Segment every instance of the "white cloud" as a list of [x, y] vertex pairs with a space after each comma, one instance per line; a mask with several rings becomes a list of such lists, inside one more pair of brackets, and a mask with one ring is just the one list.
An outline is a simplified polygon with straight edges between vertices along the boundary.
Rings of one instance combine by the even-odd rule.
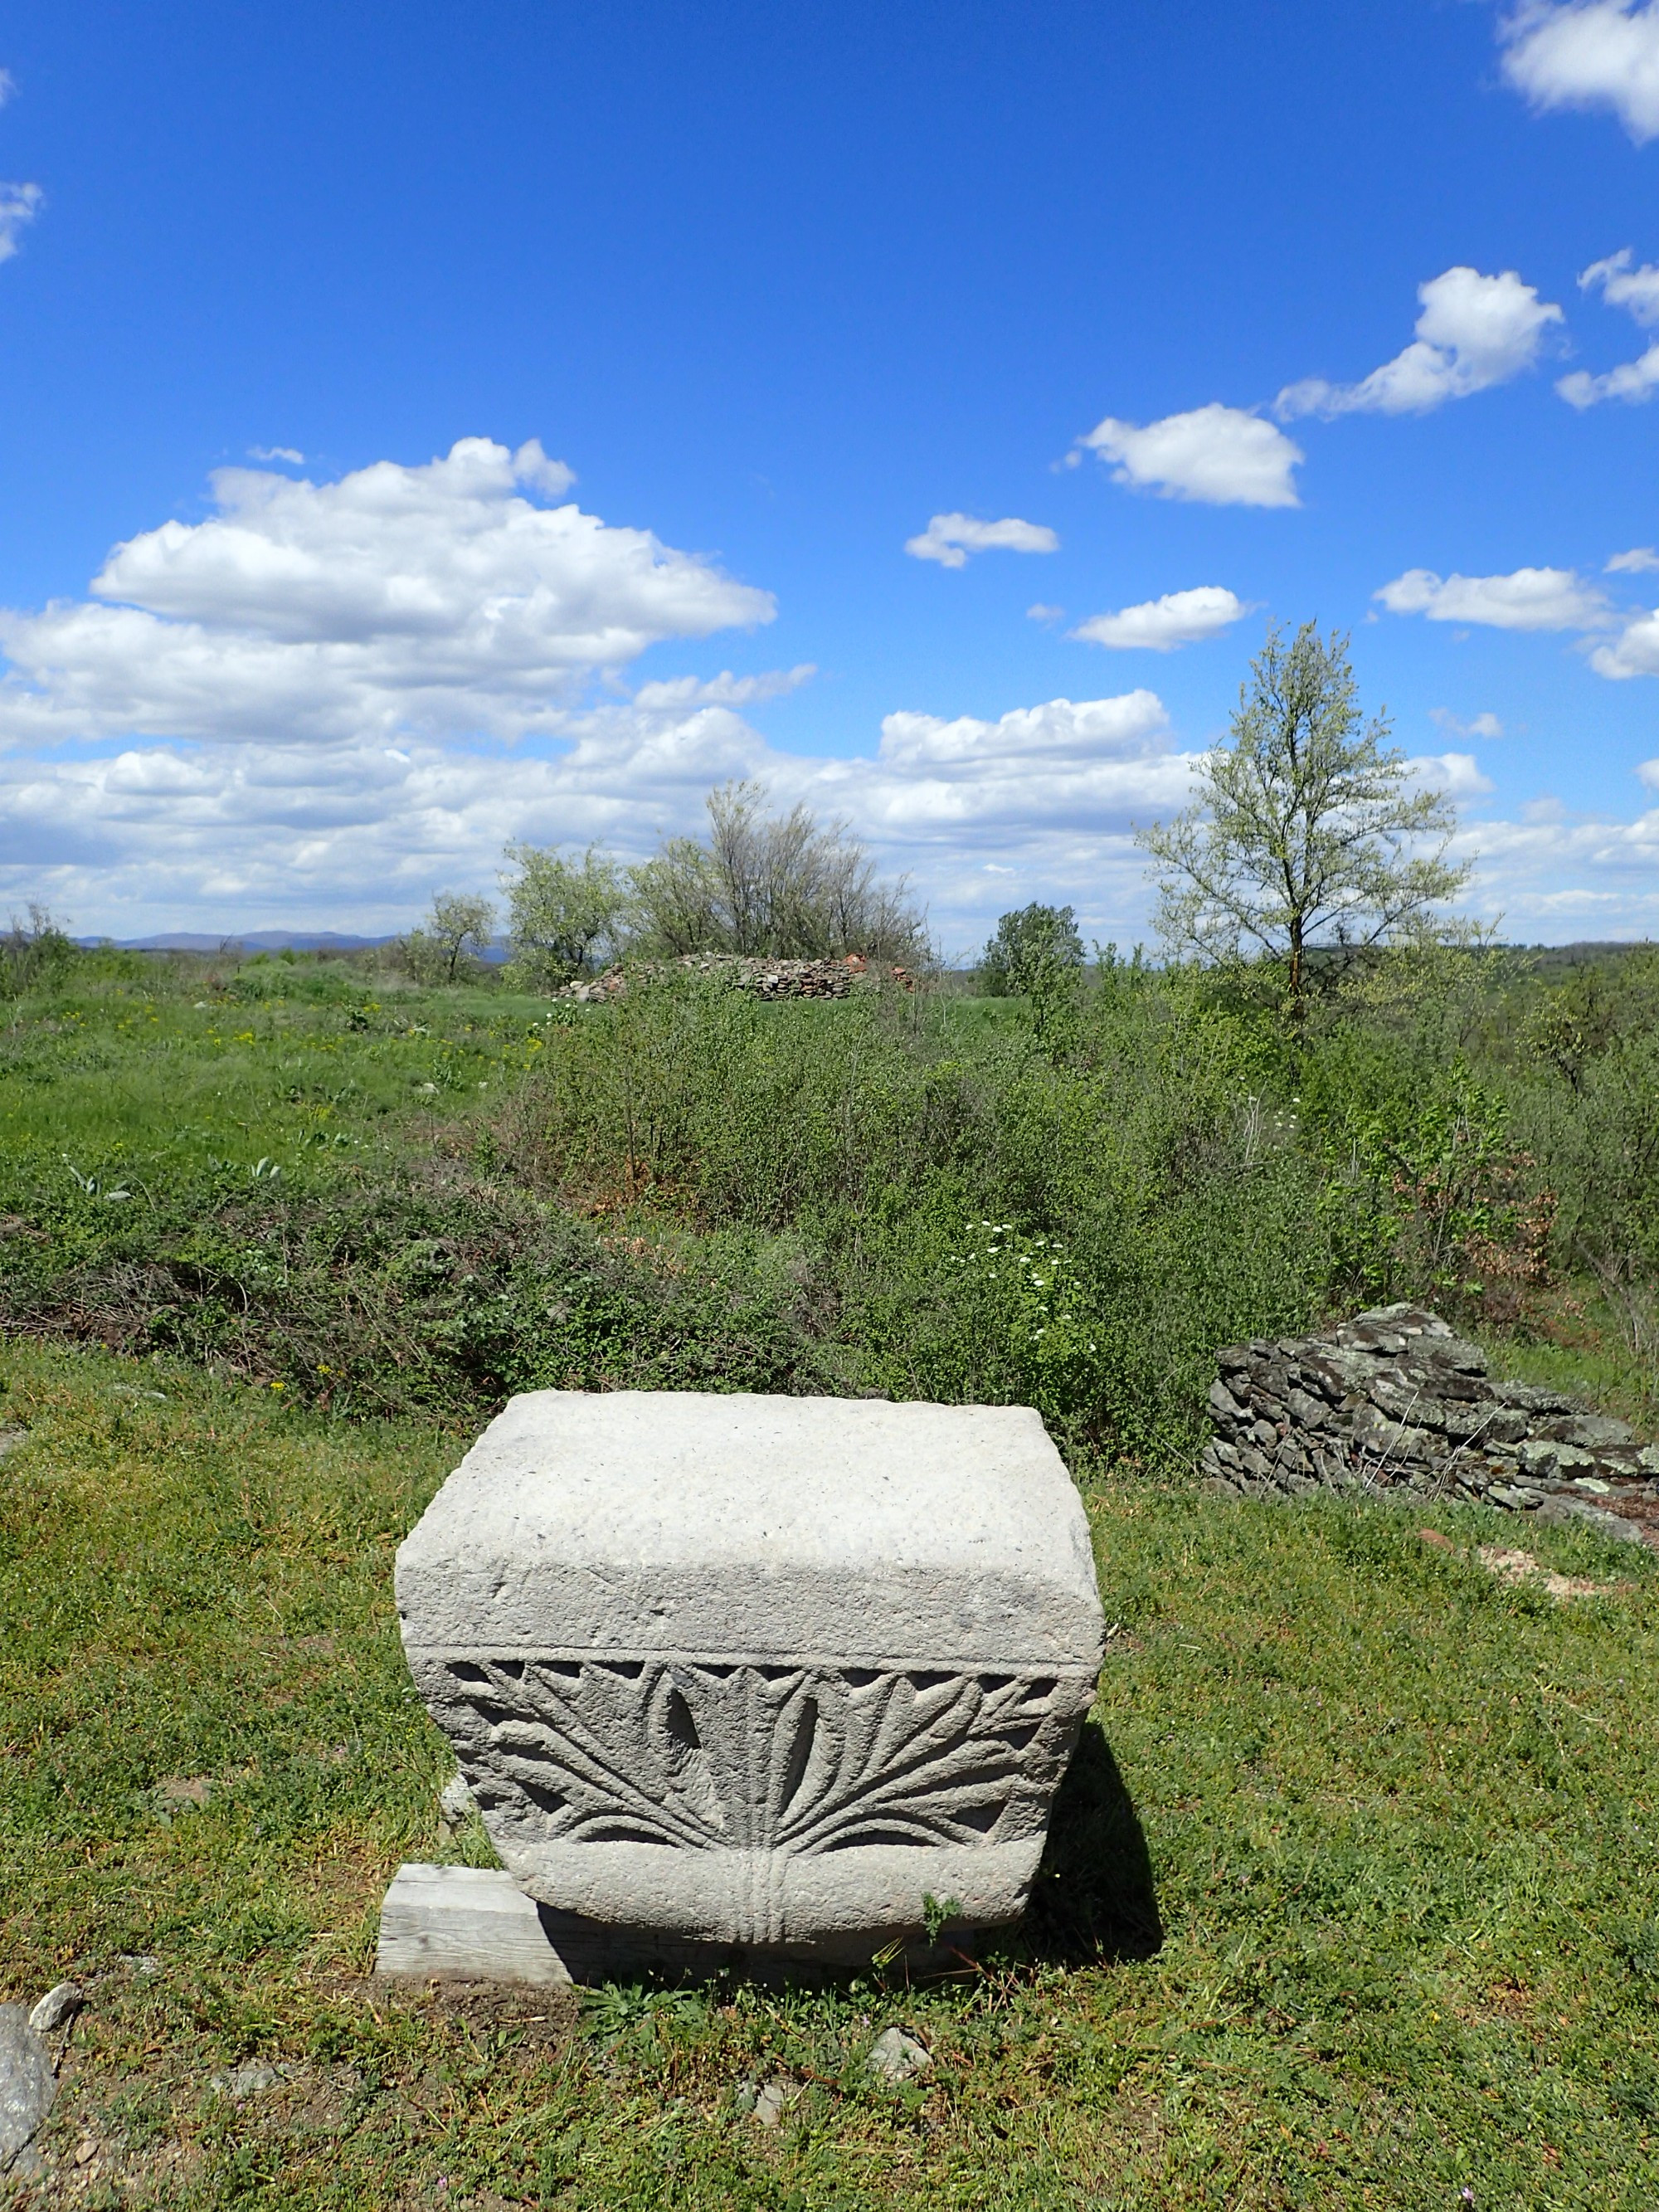
[[1621, 399], [1636, 404], [1647, 400], [1659, 386], [1659, 341], [1636, 360], [1599, 376], [1582, 370], [1571, 372], [1557, 381], [1556, 391], [1571, 404], [1582, 410], [1607, 399]]
[[1455, 574], [1444, 578], [1425, 568], [1409, 570], [1372, 594], [1391, 613], [1423, 615], [1431, 621], [1477, 624], [1515, 631], [1554, 631], [1598, 627], [1609, 617], [1601, 592], [1570, 569], [1523, 568], [1508, 575], [1468, 577]]
[[696, 827], [706, 791], [732, 775], [761, 778], [783, 805], [799, 799], [829, 815], [847, 815], [889, 868], [912, 870], [950, 944], [981, 941], [1000, 906], [986, 871], [991, 865], [1042, 884], [1116, 884], [1117, 913], [1139, 909], [1141, 869], [1131, 824], [1183, 803], [1194, 762], [1170, 747], [1166, 711], [1150, 690], [1094, 701], [1056, 700], [991, 720], [900, 712], [884, 719], [875, 757], [830, 759], [775, 749], [729, 705], [699, 700], [690, 679], [568, 715], [558, 750], [533, 737], [515, 749], [447, 747], [422, 738], [317, 745], [252, 742], [129, 746], [100, 758], [0, 758], [0, 896], [43, 896], [82, 928], [131, 936], [153, 927], [310, 925], [384, 930], [405, 926], [440, 883], [491, 884], [504, 842], [608, 842], [624, 855], [643, 855], [663, 832]]
[[1315, 377], [1284, 388], [1274, 404], [1282, 421], [1314, 414], [1327, 418], [1353, 412], [1421, 413], [1510, 380], [1534, 365], [1549, 327], [1565, 321], [1560, 307], [1540, 301], [1536, 290], [1512, 270], [1491, 277], [1466, 266], [1456, 266], [1418, 287], [1421, 308], [1413, 343], [1356, 385], [1335, 385]]
[[1486, 710], [1466, 720], [1462, 720], [1443, 707], [1429, 709], [1430, 719], [1452, 736], [1492, 740], [1502, 738], [1504, 727], [1498, 716]]
[[1495, 787], [1484, 775], [1472, 755], [1454, 751], [1437, 756], [1414, 757], [1407, 763], [1414, 781], [1431, 786], [1456, 801], [1486, 795]]
[[520, 487], [562, 488], [570, 474], [532, 441], [517, 452], [474, 438], [422, 467], [381, 462], [325, 484], [236, 468], [214, 477], [216, 514], [198, 525], [168, 522], [117, 546], [92, 586], [98, 602], [55, 602], [36, 613], [0, 612], [0, 643], [13, 666], [0, 690], [0, 740], [30, 741], [146, 735], [216, 741], [386, 741], [397, 733], [515, 738], [531, 730], [555, 731], [586, 679], [629, 662], [653, 642], [770, 621], [773, 599], [641, 531], [608, 526], [574, 506], [537, 507]]
[[1659, 3], [1647, 0], [1523, 0], [1499, 26], [1505, 78], [1538, 109], [1602, 108], [1613, 110], [1638, 145], [1659, 135]]
[[1037, 602], [1028, 607], [1026, 614], [1028, 619], [1050, 623], [1063, 619], [1066, 611], [1063, 606]]
[[1605, 574], [1659, 572], [1659, 552], [1651, 547], [1639, 547], [1613, 556], [1605, 565]]
[[383, 930], [407, 926], [438, 884], [492, 884], [504, 842], [608, 842], [626, 856], [647, 853], [664, 832], [695, 827], [708, 789], [731, 776], [761, 777], [778, 799], [848, 816], [889, 869], [913, 868], [943, 927], [983, 938], [986, 900], [1062, 883], [1115, 886], [1104, 918], [1139, 908], [1142, 865], [1129, 837], [1133, 822], [1182, 802], [1191, 771], [1154, 693], [1049, 702], [988, 719], [894, 714], [869, 757], [836, 759], [772, 746], [744, 713], [805, 683], [811, 669], [658, 677], [623, 693], [626, 666], [650, 645], [771, 619], [772, 599], [655, 538], [526, 495], [568, 478], [533, 445], [517, 453], [475, 439], [422, 468], [384, 463], [322, 485], [239, 468], [218, 477], [210, 517], [142, 533], [113, 550], [88, 599], [0, 615], [10, 667], [0, 696], [0, 900], [43, 896], [81, 928], [129, 936], [165, 926], [224, 930], [285, 924]]
[[1141, 426], [1108, 417], [1079, 441], [1113, 466], [1113, 480], [1133, 489], [1155, 491], [1161, 495], [1213, 504], [1279, 507], [1300, 506], [1291, 471], [1306, 456], [1273, 424], [1255, 413], [1213, 403]]
[[989, 522], [955, 512], [933, 515], [925, 532], [905, 541], [904, 551], [919, 559], [933, 561], [950, 568], [963, 568], [970, 553], [988, 550], [1005, 550], [1028, 554], [1052, 553], [1059, 550], [1060, 541], [1053, 529], [1012, 517]]
[[292, 447], [253, 446], [248, 448], [248, 458], [259, 462], [278, 461], [295, 465], [303, 465], [306, 458], [304, 453]]
[[[35, 219], [45, 199], [40, 185], [28, 182], [0, 182], [0, 262], [14, 257], [20, 249], [21, 232]], [[17, 89], [10, 71], [0, 69], [0, 108], [9, 103]]]
[[1596, 648], [1590, 656], [1590, 665], [1596, 672], [1610, 679], [1621, 680], [1641, 676], [1659, 676], [1659, 611], [1638, 612], [1627, 619], [1618, 638]]
[[1633, 252], [1628, 247], [1589, 265], [1577, 279], [1581, 290], [1600, 289], [1607, 306], [1624, 308], [1644, 328], [1659, 323], [1659, 267], [1650, 264], [1632, 268]]
[[1074, 638], [1118, 649], [1146, 648], [1164, 652], [1218, 635], [1252, 610], [1227, 588], [1212, 586], [1190, 589], [1087, 619], [1070, 634]]
[[20, 250], [21, 232], [35, 219], [45, 198], [40, 186], [34, 183], [0, 182], [0, 262], [14, 257]]
[[684, 712], [696, 707], [713, 705], [738, 707], [762, 703], [798, 690], [817, 672], [814, 664], [801, 664], [787, 671], [775, 671], [739, 678], [726, 671], [713, 679], [699, 679], [690, 676], [647, 682], [633, 695], [635, 707], [648, 712]]

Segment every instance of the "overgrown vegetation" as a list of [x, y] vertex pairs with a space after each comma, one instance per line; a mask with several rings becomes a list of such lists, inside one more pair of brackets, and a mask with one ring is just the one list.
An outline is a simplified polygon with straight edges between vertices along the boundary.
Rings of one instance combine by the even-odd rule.
[[499, 982], [422, 990], [337, 960], [282, 957], [219, 963], [68, 951], [11, 1000], [0, 1047], [0, 1317], [12, 1331], [179, 1355], [343, 1412], [419, 1412], [467, 1424], [530, 1385], [755, 1388], [1031, 1401], [1079, 1449], [1147, 1461], [1191, 1453], [1216, 1346], [1389, 1297], [1419, 1296], [1640, 1415], [1652, 1412], [1659, 1236], [1659, 961], [1640, 948], [1548, 975], [1523, 956], [1443, 947], [1386, 954], [1319, 992], [1291, 1029], [1255, 982], [1135, 963], [1039, 961], [1024, 999], [872, 990], [840, 1002], [765, 1002], [695, 975], [647, 981], [605, 1006], [550, 1002]]

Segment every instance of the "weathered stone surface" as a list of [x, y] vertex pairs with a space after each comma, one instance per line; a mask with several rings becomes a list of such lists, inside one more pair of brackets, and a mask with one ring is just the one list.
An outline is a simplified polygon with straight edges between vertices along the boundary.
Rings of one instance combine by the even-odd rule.
[[398, 1555], [398, 1595], [408, 1660], [423, 1698], [448, 1735], [502, 1862], [525, 1893], [555, 1912], [690, 1943], [852, 1960], [922, 1930], [937, 1899], [968, 1929], [1018, 1917], [1040, 1856], [1050, 1802], [1094, 1692], [1103, 1627], [1085, 1522], [1075, 1491], [1036, 1414], [1025, 1410], [711, 1395], [541, 1392], [514, 1400], [452, 1476]]
[[507, 1873], [496, 1869], [404, 1863], [395, 1876], [382, 1905], [376, 1970], [386, 1975], [455, 1978], [545, 1984], [568, 1984], [574, 1976], [532, 1899], [524, 1893]]
[[46, 2046], [30, 2022], [22, 2005], [0, 2004], [0, 2173], [15, 2171], [27, 2160], [28, 2147], [51, 2109], [56, 2093], [56, 2076]]
[[439, 1797], [439, 1817], [441, 1825], [452, 1833], [458, 1832], [479, 1809], [464, 1778], [457, 1772], [444, 1784]]
[[68, 2023], [85, 2004], [85, 1994], [76, 1984], [66, 1981], [56, 1984], [36, 2002], [28, 2014], [28, 2025], [38, 2035], [44, 2036], [55, 2033]]
[[1477, 1497], [1516, 1511], [1536, 1511], [1546, 1500], [1568, 1499], [1562, 1514], [1613, 1534], [1659, 1540], [1659, 1447], [1646, 1446], [1626, 1423], [1587, 1410], [1548, 1388], [1488, 1379], [1486, 1356], [1430, 1311], [1403, 1304], [1375, 1310], [1302, 1342], [1253, 1342], [1222, 1350], [1209, 1404], [1215, 1431], [1200, 1463], [1203, 1474], [1253, 1494], [1297, 1493], [1312, 1486]]
[[897, 2084], [932, 2067], [932, 2055], [920, 2041], [896, 2024], [886, 2028], [872, 2045], [867, 2061], [870, 2069], [887, 2082]]

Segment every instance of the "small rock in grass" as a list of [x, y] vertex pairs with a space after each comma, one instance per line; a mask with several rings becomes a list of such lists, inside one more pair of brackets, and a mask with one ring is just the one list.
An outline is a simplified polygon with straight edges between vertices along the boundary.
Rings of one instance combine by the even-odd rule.
[[753, 2117], [757, 2124], [769, 2129], [777, 2127], [781, 2120], [789, 2085], [779, 2081], [772, 2081], [763, 2085], [757, 2094], [753, 2111]]
[[868, 2061], [870, 2069], [889, 2083], [898, 2084], [932, 2066], [932, 2056], [921, 2044], [896, 2025], [890, 2027], [878, 2038], [870, 2052]]
[[28, 2014], [29, 2024], [37, 2034], [44, 2036], [54, 2033], [69, 2022], [85, 2003], [84, 1993], [76, 1984], [66, 1981], [56, 1985], [39, 2000]]
[[472, 1793], [464, 1777], [458, 1771], [444, 1786], [440, 1795], [439, 1804], [440, 1819], [443, 1826], [453, 1834], [479, 1809]]
[[56, 2094], [56, 2078], [47, 2048], [21, 2005], [0, 2005], [0, 2173], [21, 2173], [39, 2171], [27, 2155], [32, 2141], [51, 2108]]
[[161, 1960], [151, 1954], [119, 1954], [118, 1963], [128, 1968], [131, 1972], [139, 1978], [151, 1979], [161, 1972]]
[[29, 1432], [24, 1428], [15, 1426], [0, 1427], [0, 1459], [19, 1448], [27, 1441]]
[[264, 2093], [277, 2086], [283, 2078], [277, 2069], [265, 2062], [250, 2060], [231, 2069], [216, 2072], [210, 2077], [209, 2088], [216, 2093], [228, 2095], [236, 2101]]
[[1558, 1495], [1547, 1498], [1538, 1510], [1538, 1519], [1547, 1522], [1581, 1522], [1595, 1529], [1600, 1534], [1615, 1540], [1640, 1543], [1644, 1540], [1640, 1527], [1620, 1515], [1579, 1498]]

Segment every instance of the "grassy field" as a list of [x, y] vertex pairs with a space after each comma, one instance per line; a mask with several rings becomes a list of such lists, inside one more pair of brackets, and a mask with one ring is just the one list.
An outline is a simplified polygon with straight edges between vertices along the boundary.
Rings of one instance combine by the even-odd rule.
[[[1399, 1281], [1449, 1221], [1471, 1250], [1528, 1255], [1504, 1176], [1550, 1183], [1562, 1261], [1547, 1280], [1497, 1273], [1501, 1307], [1445, 1279], [1502, 1364], [1649, 1418], [1656, 1399], [1639, 1290], [1659, 1222], [1646, 1001], [1569, 1079], [1528, 1046], [1527, 999], [1364, 1017], [1286, 1069], [1261, 1022], [1156, 978], [1111, 979], [1043, 1030], [1012, 1000], [774, 1006], [690, 992], [586, 1010], [477, 988], [425, 992], [334, 962], [155, 961], [97, 954], [0, 1010], [0, 1430], [27, 1437], [0, 1456], [0, 1983], [21, 2001], [72, 1976], [90, 1998], [65, 2045], [43, 2203], [221, 2208], [897, 2208], [1644, 2207], [1659, 2203], [1659, 1721], [1652, 1703], [1659, 1566], [1648, 1552], [1456, 1508], [1229, 1504], [1199, 1495], [1188, 1472], [1214, 1346]], [[490, 1856], [481, 1828], [449, 1840], [435, 1810], [449, 1759], [409, 1688], [391, 1600], [392, 1553], [471, 1436], [511, 1389], [550, 1383], [1029, 1399], [1063, 1440], [1091, 1510], [1111, 1635], [1099, 1702], [1061, 1799], [1029, 1923], [949, 1984], [534, 1994], [383, 1988], [370, 1977], [378, 1901], [400, 1859]], [[896, 2021], [933, 2053], [926, 2075], [895, 2090], [869, 2075], [871, 2044]], [[1588, 1250], [1634, 1255], [1616, 1308], [1565, 1263]], [[1492, 1571], [1478, 1548], [1522, 1545], [1578, 1594]], [[1014, 1243], [1043, 1254], [1044, 1299], [1006, 1265]], [[752, 2116], [763, 2084], [781, 2085], [779, 2125]]]
[[[5, 1357], [5, 1419], [29, 1435], [0, 1465], [5, 1994], [30, 2000], [64, 1975], [89, 1984], [46, 2138], [60, 2201], [117, 2206], [1011, 2207], [1650, 2207], [1659, 2196], [1659, 1729], [1652, 1702], [1659, 1587], [1650, 1556], [1553, 1531], [1528, 1532], [1540, 1561], [1606, 1589], [1560, 1602], [1462, 1556], [1471, 1543], [1516, 1540], [1514, 1522], [1469, 1512], [1225, 1505], [1143, 1480], [1103, 1481], [1088, 1494], [1111, 1634], [1100, 1701], [1061, 1807], [1030, 1927], [953, 1984], [910, 1990], [872, 1978], [820, 1991], [601, 1992], [589, 2002], [386, 1993], [368, 1978], [378, 1898], [400, 1858], [441, 1855], [434, 1802], [447, 1762], [403, 1674], [389, 1587], [392, 1551], [454, 1456], [453, 1437], [420, 1426], [343, 1423], [174, 1364], [23, 1347]], [[864, 2069], [873, 2036], [898, 2021], [934, 2055], [922, 2083], [888, 2090]], [[743, 2111], [744, 2085], [787, 2084], [782, 2124], [769, 2131]], [[239, 2100], [211, 2078], [252, 2060], [275, 2078]]]

